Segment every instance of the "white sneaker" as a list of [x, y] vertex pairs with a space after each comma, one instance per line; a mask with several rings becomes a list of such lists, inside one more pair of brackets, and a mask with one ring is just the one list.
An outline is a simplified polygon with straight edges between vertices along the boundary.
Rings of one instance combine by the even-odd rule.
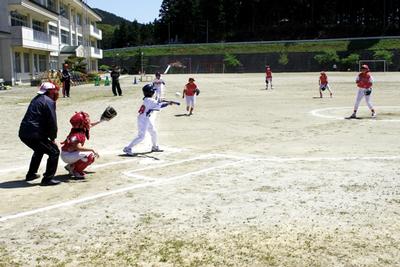
[[67, 170], [70, 175], [73, 175], [73, 168], [74, 170], [73, 166], [70, 165], [72, 164], [68, 164], [64, 166], [65, 170]]
[[134, 154], [132, 151], [132, 149], [128, 147], [125, 147], [123, 150], [124, 153], [128, 155], [133, 156]]
[[377, 116], [376, 112], [372, 112], [371, 116], [372, 118], [376, 118]]
[[154, 152], [162, 152], [164, 151], [160, 149], [159, 146], [152, 146], [152, 147], [151, 151]]

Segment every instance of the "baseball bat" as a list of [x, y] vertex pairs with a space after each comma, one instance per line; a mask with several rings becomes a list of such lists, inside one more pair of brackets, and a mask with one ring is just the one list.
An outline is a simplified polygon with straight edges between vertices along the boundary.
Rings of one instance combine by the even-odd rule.
[[160, 102], [165, 102], [169, 103], [170, 102], [176, 105], [180, 105], [180, 102], [175, 101], [163, 100]]

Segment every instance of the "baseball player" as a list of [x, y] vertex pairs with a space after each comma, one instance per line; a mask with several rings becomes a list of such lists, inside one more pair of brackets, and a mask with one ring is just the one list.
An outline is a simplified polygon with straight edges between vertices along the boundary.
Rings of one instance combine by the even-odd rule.
[[68, 69], [68, 64], [64, 64], [63, 67], [63, 69], [61, 73], [61, 81], [63, 86], [62, 93], [64, 98], [66, 97], [70, 97], [71, 78], [71, 75]]
[[160, 102], [162, 101], [164, 94], [165, 82], [162, 78], [161, 80], [161, 76], [160, 72], [156, 72], [155, 75], [156, 78], [153, 80], [152, 84], [153, 86], [156, 90], [155, 95], [155, 99]]
[[143, 102], [141, 106], [138, 111], [138, 116], [137, 120], [138, 126], [138, 133], [137, 137], [132, 140], [125, 148], [124, 146], [123, 152], [131, 156], [136, 155], [132, 150], [133, 147], [143, 141], [147, 132], [151, 134], [152, 147], [151, 152], [162, 152], [158, 145], [157, 134], [154, 124], [153, 120], [151, 118], [154, 111], [158, 111], [167, 106], [174, 104], [171, 102], [159, 102], [153, 98], [154, 95], [157, 89], [151, 84], [146, 84], [142, 89], [144, 95]]
[[188, 82], [184, 87], [182, 95], [182, 99], [186, 97], [186, 102], [187, 106], [186, 109], [188, 113], [188, 117], [189, 116], [193, 114], [194, 107], [196, 100], [196, 95], [198, 94], [199, 90], [197, 86], [194, 82], [195, 81], [194, 78], [189, 78]]
[[267, 65], [266, 68], [265, 73], [266, 71], [266, 90], [268, 90], [268, 84], [270, 84], [270, 88], [273, 89], [272, 80], [272, 73], [271, 69], [269, 65]]
[[319, 79], [319, 90], [320, 98], [322, 98], [322, 91], [328, 90], [330, 94], [331, 99], [333, 95], [331, 90], [330, 89], [328, 82], [328, 78], [325, 72], [323, 71], [321, 71]]
[[82, 112], [77, 112], [71, 117], [70, 121], [72, 128], [70, 132], [65, 141], [60, 144], [64, 144], [61, 149], [62, 150], [61, 155], [62, 160], [68, 164], [64, 168], [72, 175], [76, 178], [80, 179], [84, 179], [85, 177], [84, 169], [86, 168], [94, 162], [96, 157], [99, 157], [98, 153], [93, 149], [84, 146], [86, 139], [89, 140], [90, 136], [90, 128], [98, 124], [100, 121], [95, 122], [91, 123], [90, 120], [89, 114]]
[[372, 118], [376, 118], [376, 114], [375, 109], [374, 109], [370, 100], [371, 94], [372, 92], [373, 78], [370, 73], [370, 69], [369, 69], [368, 65], [362, 65], [361, 68], [361, 72], [357, 75], [356, 79], [356, 83], [358, 87], [355, 105], [354, 106], [354, 110], [352, 114], [348, 119], [357, 119], [356, 114], [360, 103], [363, 97], [365, 97], [365, 98], [367, 105], [371, 111], [371, 116]]

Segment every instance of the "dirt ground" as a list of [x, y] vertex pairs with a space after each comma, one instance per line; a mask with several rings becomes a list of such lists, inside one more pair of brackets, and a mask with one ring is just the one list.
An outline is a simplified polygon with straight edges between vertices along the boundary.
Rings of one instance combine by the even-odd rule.
[[[167, 98], [183, 102], [181, 106], [171, 106], [158, 113], [156, 121], [162, 153], [149, 153], [151, 143], [148, 139], [136, 148], [137, 156], [127, 157], [121, 151], [137, 134], [136, 115], [142, 99], [141, 87], [145, 84], [132, 85], [133, 76], [122, 78], [123, 97], [113, 97], [110, 87], [85, 85], [71, 88], [71, 98], [60, 98], [57, 104], [59, 131], [58, 141], [63, 141], [69, 131], [69, 119], [75, 111], [85, 110], [96, 120], [108, 104], [118, 110], [118, 117], [93, 128], [87, 146], [95, 147], [101, 156], [88, 170], [87, 178], [82, 181], [69, 177], [60, 160], [57, 176], [63, 183], [54, 187], [40, 187], [40, 179], [26, 184], [24, 178], [32, 152], [17, 137], [18, 128], [29, 102], [37, 89], [25, 87], [0, 92], [1, 127], [0, 162], [0, 266], [285, 266], [400, 266], [400, 144], [399, 140], [400, 124], [400, 73], [374, 73], [375, 83], [372, 99], [379, 117], [372, 120], [363, 100], [359, 113], [361, 120], [342, 119], [351, 114], [356, 92], [354, 81], [356, 73], [328, 73], [334, 94], [332, 99], [326, 92], [323, 99], [318, 98], [318, 73], [274, 73], [274, 90], [265, 90], [263, 74], [221, 74], [193, 75], [201, 91], [192, 117], [186, 116], [185, 103], [174, 94], [182, 89], [189, 75], [165, 75]], [[43, 160], [40, 173], [44, 172], [45, 160]]]

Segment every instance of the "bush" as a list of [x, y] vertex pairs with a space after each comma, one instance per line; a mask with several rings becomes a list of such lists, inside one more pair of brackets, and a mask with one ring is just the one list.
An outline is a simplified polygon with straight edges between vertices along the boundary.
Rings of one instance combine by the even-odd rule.
[[87, 81], [91, 82], [95, 80], [97, 76], [98, 77], [100, 78], [99, 74], [96, 72], [91, 72], [87, 74]]
[[288, 56], [289, 55], [285, 52], [281, 52], [279, 56], [278, 62], [282, 65], [287, 65], [289, 61]]
[[356, 66], [357, 65], [360, 58], [360, 55], [355, 53], [353, 53], [349, 55], [345, 58], [343, 58], [342, 57], [341, 62], [346, 69], [348, 68], [352, 68]]
[[387, 64], [392, 64], [393, 54], [391, 51], [385, 50], [376, 50], [374, 53], [373, 58], [376, 60], [386, 60]]
[[327, 50], [323, 52], [323, 53], [315, 55], [314, 58], [318, 63], [322, 65], [326, 65], [332, 63], [336, 63], [340, 61], [339, 56], [338, 56], [336, 51], [332, 50]]
[[99, 70], [103, 71], [107, 71], [111, 69], [111, 67], [107, 65], [104, 64], [100, 66], [99, 69]]

